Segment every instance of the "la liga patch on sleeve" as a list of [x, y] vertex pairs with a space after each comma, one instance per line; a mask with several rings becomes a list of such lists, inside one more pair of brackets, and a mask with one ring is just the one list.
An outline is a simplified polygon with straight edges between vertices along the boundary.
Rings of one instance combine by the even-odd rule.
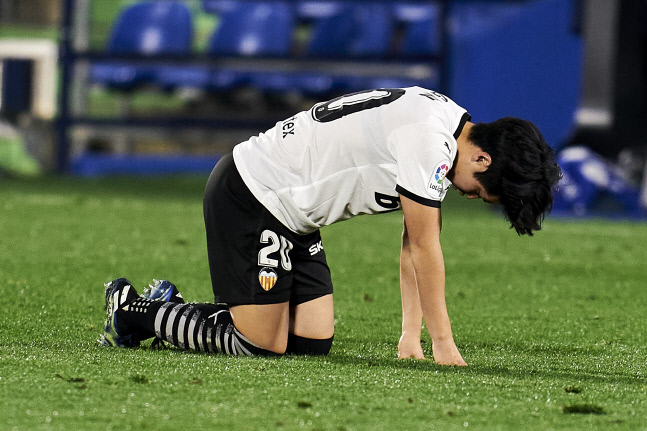
[[438, 163], [433, 170], [432, 173], [427, 190], [429, 196], [436, 199], [440, 199], [444, 195], [444, 190], [443, 183], [448, 172], [450, 167], [449, 161], [445, 160]]

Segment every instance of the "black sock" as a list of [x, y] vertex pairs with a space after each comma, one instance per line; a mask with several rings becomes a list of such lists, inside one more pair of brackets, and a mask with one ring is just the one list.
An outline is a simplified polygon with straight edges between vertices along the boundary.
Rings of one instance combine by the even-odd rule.
[[117, 311], [117, 318], [119, 329], [123, 334], [136, 333], [144, 339], [154, 337], [167, 341], [180, 349], [232, 355], [257, 355], [272, 356], [276, 354], [256, 346], [235, 328], [231, 316], [227, 307], [213, 304], [199, 303], [192, 303], [180, 304], [171, 302], [153, 301], [139, 297], [124, 308]]
[[312, 339], [299, 336], [289, 333], [286, 354], [305, 355], [327, 355], [331, 348], [334, 336], [327, 339]]

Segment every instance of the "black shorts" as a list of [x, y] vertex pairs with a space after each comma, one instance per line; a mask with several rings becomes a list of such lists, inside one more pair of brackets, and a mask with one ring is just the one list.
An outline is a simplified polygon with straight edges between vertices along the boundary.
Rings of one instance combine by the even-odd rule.
[[213, 170], [206, 185], [204, 200], [204, 213], [209, 263], [215, 302], [231, 305], [254, 304], [267, 304], [287, 302], [296, 305], [332, 293], [332, 282], [319, 231], [304, 235], [294, 233], [277, 220], [250, 192], [237, 170], [231, 153], [222, 157]]

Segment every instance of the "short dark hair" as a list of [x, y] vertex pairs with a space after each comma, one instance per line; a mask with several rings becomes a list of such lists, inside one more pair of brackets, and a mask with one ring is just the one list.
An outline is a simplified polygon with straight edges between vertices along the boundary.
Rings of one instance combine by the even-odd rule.
[[498, 196], [503, 207], [505, 217], [520, 236], [525, 234], [532, 236], [534, 230], [540, 230], [544, 216], [552, 209], [554, 189], [562, 176], [561, 170], [554, 159], [554, 151], [549, 147], [538, 128], [531, 122], [512, 117], [505, 117], [490, 123], [478, 123], [473, 126], [469, 135], [470, 141], [491, 156], [492, 162], [486, 171], [475, 174], [475, 178], [479, 181], [490, 195]]

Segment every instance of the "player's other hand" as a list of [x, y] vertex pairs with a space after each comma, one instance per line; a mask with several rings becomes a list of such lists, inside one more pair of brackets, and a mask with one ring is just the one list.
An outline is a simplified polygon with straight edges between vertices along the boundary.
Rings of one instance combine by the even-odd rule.
[[433, 355], [435, 362], [441, 365], [468, 366], [466, 362], [465, 362], [452, 339], [448, 340], [438, 341], [433, 342]]
[[403, 333], [399, 341], [398, 346], [398, 359], [404, 359], [408, 358], [419, 359], [426, 359], [422, 350], [419, 336], [413, 336]]

